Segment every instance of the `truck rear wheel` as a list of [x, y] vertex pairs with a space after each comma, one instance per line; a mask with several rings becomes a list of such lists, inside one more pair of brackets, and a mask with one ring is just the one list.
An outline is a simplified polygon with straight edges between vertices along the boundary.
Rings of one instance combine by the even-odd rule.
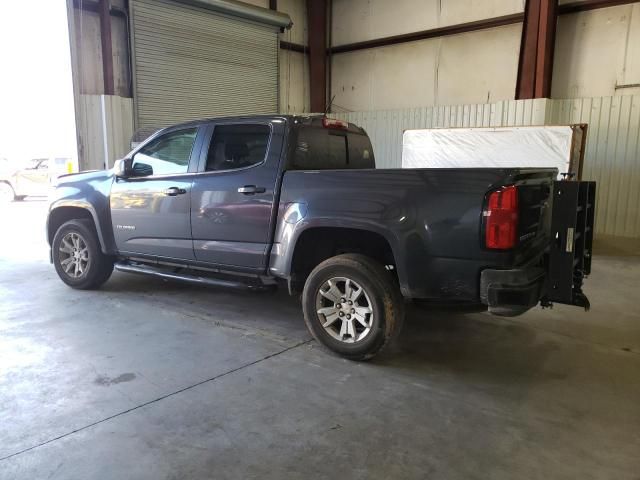
[[404, 317], [404, 301], [397, 285], [392, 276], [381, 264], [366, 256], [358, 254], [343, 254], [331, 258], [319, 264], [311, 273], [307, 279], [303, 290], [302, 301], [305, 322], [313, 337], [325, 347], [338, 354], [352, 360], [366, 360], [378, 353], [400, 330]]
[[57, 231], [52, 242], [52, 253], [53, 261], [56, 271], [63, 282], [76, 289], [94, 289], [99, 287], [107, 281], [111, 275], [114, 263], [112, 258], [102, 253], [94, 226], [91, 221], [82, 219], [66, 221]]

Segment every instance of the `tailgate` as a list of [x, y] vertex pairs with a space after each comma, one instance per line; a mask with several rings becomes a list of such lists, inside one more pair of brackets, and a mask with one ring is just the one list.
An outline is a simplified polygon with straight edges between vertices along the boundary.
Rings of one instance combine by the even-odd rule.
[[516, 264], [523, 265], [539, 257], [541, 253], [546, 251], [551, 240], [551, 201], [553, 186], [557, 173], [556, 169], [548, 169], [531, 172], [524, 171], [514, 178], [518, 191], [518, 235]]
[[591, 269], [592, 247], [596, 191], [596, 182], [584, 181], [555, 181], [553, 188], [553, 204], [551, 224], [551, 242], [548, 261], [547, 292], [546, 301], [574, 305], [589, 309], [589, 301], [582, 291], [582, 283], [585, 276], [590, 274]]

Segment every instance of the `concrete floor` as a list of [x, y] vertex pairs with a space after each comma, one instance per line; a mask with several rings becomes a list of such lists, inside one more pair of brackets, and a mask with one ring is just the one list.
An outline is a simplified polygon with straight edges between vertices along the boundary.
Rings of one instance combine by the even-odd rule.
[[353, 363], [325, 353], [306, 333], [297, 300], [282, 294], [241, 294], [222, 290], [198, 288], [116, 273], [102, 291], [80, 292], [65, 287], [49, 264], [43, 236], [44, 202], [27, 202], [0, 208], [0, 479], [54, 479], [294, 478], [565, 479], [640, 479], [640, 309], [636, 303], [640, 281], [640, 258], [598, 257], [586, 289], [594, 307], [590, 313], [557, 305], [552, 311], [537, 309], [513, 320], [476, 313], [411, 309], [401, 337], [385, 353], [369, 363]]

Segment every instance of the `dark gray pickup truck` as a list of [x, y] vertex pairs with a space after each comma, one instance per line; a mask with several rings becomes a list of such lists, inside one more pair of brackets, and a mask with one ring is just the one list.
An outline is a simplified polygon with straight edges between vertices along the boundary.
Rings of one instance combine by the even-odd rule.
[[50, 206], [47, 229], [52, 261], [62, 281], [77, 289], [96, 288], [106, 282], [114, 269], [203, 284], [258, 290], [285, 283], [291, 293], [301, 292], [305, 323], [314, 337], [326, 347], [350, 359], [365, 359], [377, 353], [401, 328], [405, 298], [484, 304], [491, 313], [515, 316], [538, 304], [549, 306], [552, 301], [589, 307], [581, 288], [583, 277], [589, 273], [595, 185], [591, 182], [556, 181], [556, 169], [376, 169], [371, 143], [364, 130], [352, 124], [319, 116], [292, 116], [280, 115], [210, 119], [177, 125], [157, 132], [109, 170], [61, 176]]

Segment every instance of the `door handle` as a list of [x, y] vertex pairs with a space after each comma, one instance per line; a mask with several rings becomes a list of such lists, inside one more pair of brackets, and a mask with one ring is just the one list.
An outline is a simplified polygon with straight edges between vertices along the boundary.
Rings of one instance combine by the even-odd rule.
[[183, 194], [186, 194], [186, 189], [184, 189], [176, 187], [171, 187], [164, 190], [164, 194], [168, 196], [175, 196]]
[[267, 190], [263, 187], [258, 187], [254, 185], [246, 185], [242, 187], [239, 187], [237, 191], [246, 195], [254, 194], [259, 193], [263, 193]]

